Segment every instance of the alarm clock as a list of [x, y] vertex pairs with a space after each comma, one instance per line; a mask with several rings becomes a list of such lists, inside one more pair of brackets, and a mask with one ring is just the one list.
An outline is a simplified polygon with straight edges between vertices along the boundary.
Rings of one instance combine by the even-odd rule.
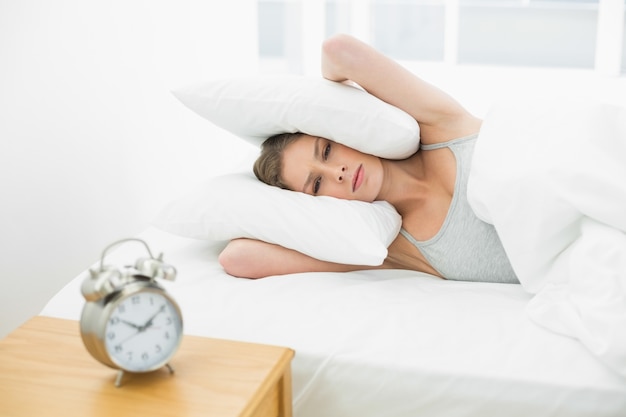
[[[177, 272], [174, 267], [163, 262], [161, 253], [156, 259], [145, 241], [133, 238], [120, 240], [110, 245], [104, 250], [98, 267], [87, 271], [80, 290], [86, 301], [82, 311], [80, 322], [80, 331], [83, 342], [88, 352], [101, 363], [119, 371], [114, 385], [120, 386], [124, 372], [137, 373], [150, 372], [165, 367], [173, 374], [173, 369], [169, 362], [177, 351], [183, 336], [183, 323], [181, 311], [177, 303], [157, 281], [157, 279], [174, 280]], [[144, 244], [149, 256], [137, 259], [134, 265], [117, 268], [103, 263], [107, 253], [112, 247], [130, 241], [134, 241]]]

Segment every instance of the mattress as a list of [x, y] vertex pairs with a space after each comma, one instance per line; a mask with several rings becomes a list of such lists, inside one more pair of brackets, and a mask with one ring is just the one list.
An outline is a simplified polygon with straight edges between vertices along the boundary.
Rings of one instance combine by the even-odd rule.
[[[151, 227], [138, 236], [146, 241], [154, 253], [163, 253], [164, 260], [178, 268], [177, 281], [163, 284], [182, 307], [185, 334], [286, 346], [296, 351], [292, 364], [294, 416], [298, 417], [467, 416], [489, 416], [493, 415], [546, 417], [565, 416], [626, 416], [626, 380], [605, 366], [576, 340], [551, 332], [529, 321], [525, 309], [531, 297], [520, 285], [446, 281], [423, 273], [399, 270], [363, 271], [344, 273], [304, 273], [253, 280], [235, 278], [226, 274], [216, 260], [222, 246], [217, 243], [183, 238]], [[50, 300], [41, 315], [79, 320], [84, 302], [80, 292], [81, 276], [78, 276]], [[107, 263], [120, 266], [132, 263], [143, 254], [140, 247], [129, 244], [120, 246], [107, 257]]]

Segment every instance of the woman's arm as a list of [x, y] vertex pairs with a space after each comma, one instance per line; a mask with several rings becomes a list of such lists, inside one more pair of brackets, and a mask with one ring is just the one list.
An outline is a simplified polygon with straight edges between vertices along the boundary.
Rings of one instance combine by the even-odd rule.
[[219, 262], [227, 273], [234, 276], [244, 278], [263, 278], [269, 276], [303, 272], [347, 272], [351, 271], [377, 268], [369, 266], [347, 265], [322, 261], [313, 258], [296, 251], [258, 240], [248, 239], [236, 239], [231, 241], [221, 253], [219, 257]]
[[475, 133], [480, 129], [481, 120], [468, 113], [454, 98], [418, 77], [393, 60], [387, 57], [368, 45], [350, 36], [341, 34], [327, 39], [322, 45], [322, 74], [325, 78], [335, 81], [353, 81], [375, 96], [405, 111], [417, 120], [420, 125], [421, 141], [426, 144], [441, 142]]

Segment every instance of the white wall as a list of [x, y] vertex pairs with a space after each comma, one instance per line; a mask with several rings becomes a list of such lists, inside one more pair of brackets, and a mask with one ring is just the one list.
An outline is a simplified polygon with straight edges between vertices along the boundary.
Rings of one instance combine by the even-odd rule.
[[168, 92], [171, 87], [205, 78], [256, 72], [257, 67], [256, 0], [203, 1], [199, 0], [144, 1], [134, 0], [0, 0], [0, 285], [0, 337], [40, 311], [47, 300], [66, 283], [96, 260], [107, 243], [143, 231], [159, 207], [187, 185], [241, 163], [241, 151], [250, 151], [246, 144], [212, 140], [216, 129], [187, 110]]

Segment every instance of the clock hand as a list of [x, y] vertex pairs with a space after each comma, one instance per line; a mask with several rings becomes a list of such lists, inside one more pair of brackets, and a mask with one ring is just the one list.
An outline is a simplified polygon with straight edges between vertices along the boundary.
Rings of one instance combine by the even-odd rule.
[[123, 323], [130, 326], [137, 330], [136, 332], [130, 335], [122, 341], [118, 343], [121, 346], [129, 340], [151, 327], [153, 323], [152, 323], [156, 316], [165, 310], [166, 305], [164, 304], [157, 310], [143, 326], [139, 326], [133, 323], [123, 320], [119, 320]]
[[128, 341], [143, 331], [137, 326], [137, 331], [130, 335], [125, 339], [118, 343], [116, 344], [120, 346], [121, 346]]
[[141, 327], [133, 323], [129, 322], [125, 320], [119, 320], [123, 323], [138, 330], [141, 330]]
[[144, 331], [148, 328], [152, 326], [153, 323], [152, 323], [156, 316], [165, 310], [166, 305], [165, 304], [161, 306], [144, 325], [139, 328], [140, 331]]
[[[139, 326], [133, 323], [124, 320], [120, 320], [121, 322], [130, 326], [137, 330], [137, 331], [128, 336], [127, 338], [118, 343], [118, 345], [122, 345], [139, 334], [145, 331], [146, 330], [146, 326]], [[149, 320], [151, 321], [156, 315], [156, 314]]]

